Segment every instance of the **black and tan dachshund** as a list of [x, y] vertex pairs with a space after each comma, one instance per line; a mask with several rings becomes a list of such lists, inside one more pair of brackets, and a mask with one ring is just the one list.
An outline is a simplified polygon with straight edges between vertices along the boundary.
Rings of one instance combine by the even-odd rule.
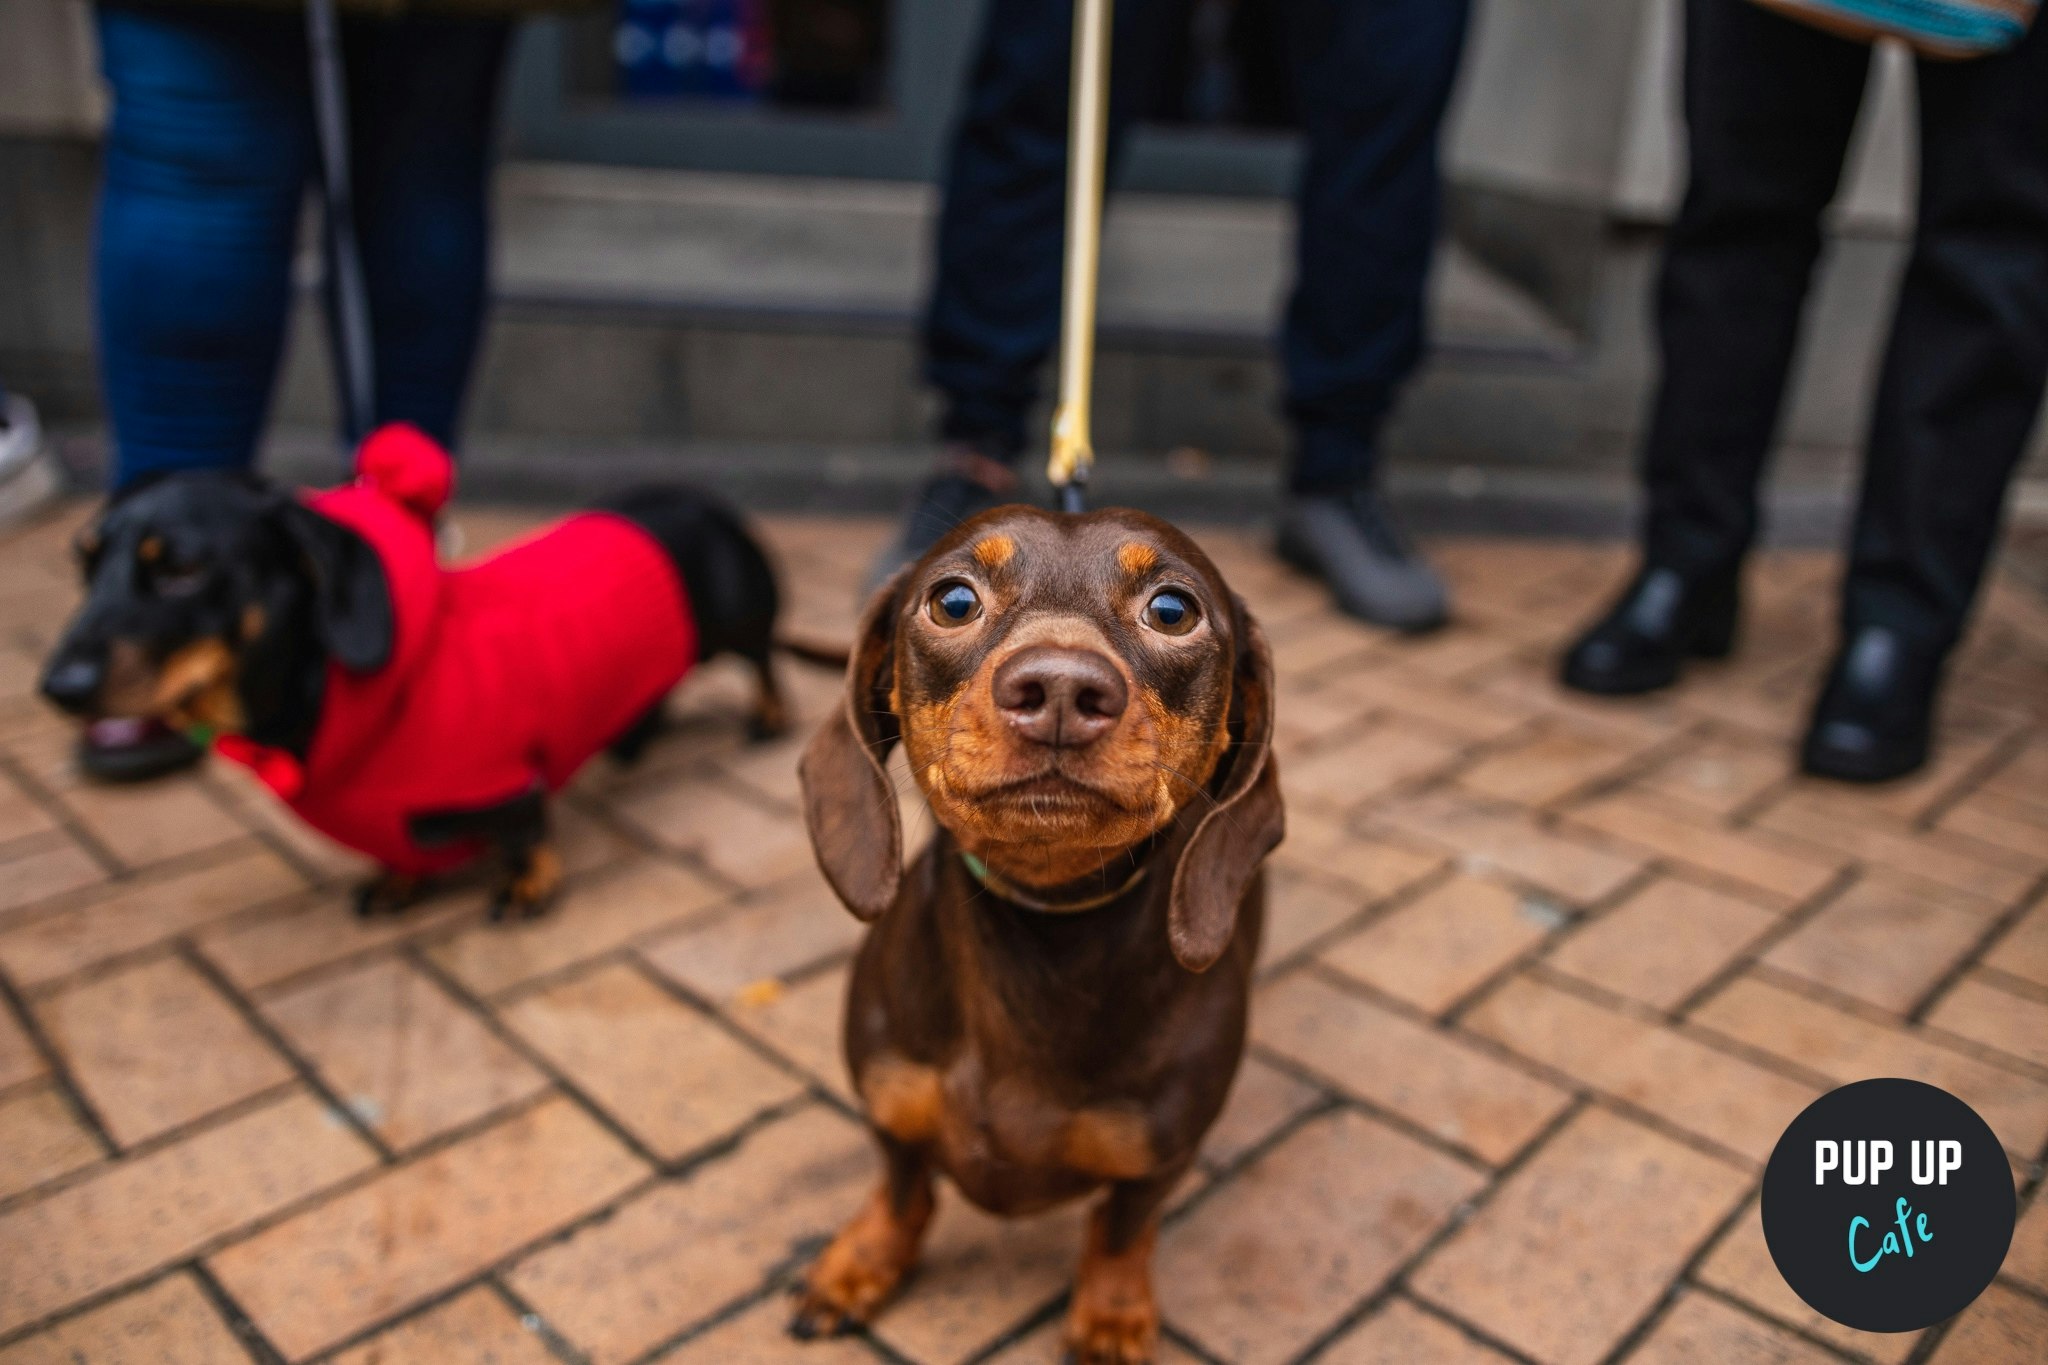
[[[118, 494], [76, 540], [87, 596], [46, 665], [41, 688], [48, 699], [77, 717], [151, 717], [192, 734], [237, 736], [238, 743], [306, 762], [337, 686], [349, 682], [335, 667], [376, 666], [394, 650], [393, 594], [382, 558], [355, 529], [315, 510], [300, 495], [251, 476], [203, 471], [168, 476]], [[640, 488], [601, 507], [644, 531], [684, 585], [698, 662], [729, 653], [751, 664], [759, 685], [749, 728], [757, 738], [781, 734], [789, 723], [773, 665], [780, 592], [770, 561], [735, 511], [709, 495], [682, 487]], [[406, 835], [421, 848], [495, 849], [505, 864], [493, 914], [534, 914], [556, 891], [560, 864], [547, 843], [546, 785], [536, 782], [499, 800], [407, 812]], [[658, 730], [663, 697], [595, 739], [623, 762], [637, 759]], [[387, 868], [358, 892], [360, 912], [401, 908], [418, 895], [419, 877]], [[830, 653], [791, 645], [796, 652], [838, 663]]]

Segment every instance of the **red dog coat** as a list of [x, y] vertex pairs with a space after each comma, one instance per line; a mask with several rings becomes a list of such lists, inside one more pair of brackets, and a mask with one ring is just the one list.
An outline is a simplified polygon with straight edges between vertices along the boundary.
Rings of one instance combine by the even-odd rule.
[[359, 452], [356, 483], [309, 496], [310, 508], [363, 536], [383, 562], [396, 631], [387, 665], [360, 675], [329, 661], [322, 708], [305, 761], [228, 734], [215, 742], [220, 755], [246, 765], [313, 828], [401, 873], [424, 874], [446, 870], [476, 855], [477, 843], [420, 849], [406, 823], [419, 813], [488, 807], [542, 786], [554, 791], [682, 679], [695, 661], [697, 640], [684, 586], [670, 556], [644, 530], [621, 516], [602, 512], [575, 514], [514, 545], [460, 567], [444, 568], [436, 559], [433, 520], [453, 487], [449, 456], [415, 428], [391, 425], [373, 434]]

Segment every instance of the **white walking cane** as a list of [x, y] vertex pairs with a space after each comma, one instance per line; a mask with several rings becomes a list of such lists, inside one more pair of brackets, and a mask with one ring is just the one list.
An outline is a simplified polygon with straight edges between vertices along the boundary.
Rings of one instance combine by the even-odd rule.
[[1091, 411], [1107, 122], [1112, 0], [1076, 0], [1072, 60], [1072, 79], [1058, 404], [1053, 421], [1047, 473], [1062, 512], [1077, 513], [1085, 510], [1085, 489], [1094, 464]]

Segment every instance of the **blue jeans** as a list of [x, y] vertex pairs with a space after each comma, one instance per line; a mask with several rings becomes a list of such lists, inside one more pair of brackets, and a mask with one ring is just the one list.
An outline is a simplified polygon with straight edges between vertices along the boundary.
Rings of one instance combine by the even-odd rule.
[[[101, 3], [97, 16], [103, 71], [113, 91], [95, 253], [99, 363], [116, 446], [111, 483], [118, 488], [147, 473], [250, 466], [274, 389], [292, 296], [292, 264], [304, 195], [319, 171], [303, 13], [210, 5]], [[352, 170], [375, 353], [376, 420], [413, 422], [446, 443], [452, 440], [480, 334], [487, 293], [487, 196], [497, 89], [510, 27], [503, 19], [345, 18], [342, 24], [353, 149]]]
[[[1281, 0], [1279, 8], [1307, 156], [1298, 193], [1297, 274], [1281, 337], [1289, 416], [1297, 432], [1292, 484], [1298, 492], [1335, 491], [1371, 476], [1379, 426], [1422, 353], [1426, 280], [1440, 218], [1438, 137], [1466, 31], [1469, 0]], [[947, 168], [935, 284], [925, 323], [926, 373], [945, 397], [944, 434], [1006, 458], [1021, 448], [1039, 370], [1057, 337], [1072, 6], [1055, 0], [992, 0]], [[1151, 81], [1167, 24], [1186, 21], [1185, 5], [1174, 0], [1120, 0], [1116, 6], [1109, 138], [1113, 158]]]

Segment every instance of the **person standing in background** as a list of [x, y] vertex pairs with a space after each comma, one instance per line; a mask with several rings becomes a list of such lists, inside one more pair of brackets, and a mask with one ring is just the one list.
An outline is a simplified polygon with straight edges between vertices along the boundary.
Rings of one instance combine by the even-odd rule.
[[[1879, 782], [1924, 764], [1945, 660], [1962, 634], [1997, 534], [2007, 489], [2039, 411], [2048, 369], [2048, 35], [2038, 23], [2007, 50], [1971, 60], [1916, 62], [1920, 175], [1916, 230], [1876, 394], [1841, 606], [1841, 642], [1801, 747], [1805, 771], [1842, 780]], [[1827, 206], [1836, 193], [1872, 60], [1872, 48], [1740, 0], [1687, 0], [1683, 97], [1691, 180], [1666, 250], [1656, 317], [1664, 366], [1641, 468], [1648, 504], [1639, 572], [1614, 606], [1563, 657], [1564, 683], [1597, 694], [1641, 693], [1672, 684], [1687, 657], [1726, 654], [1737, 629], [1740, 567], [1758, 529], [1757, 486], [1774, 435]]]
[[[1468, 0], [1281, 0], [1276, 7], [1306, 152], [1298, 194], [1297, 274], [1280, 339], [1294, 452], [1278, 547], [1285, 558], [1328, 582], [1341, 608], [1365, 620], [1407, 631], [1427, 631], [1447, 619], [1444, 585], [1403, 536], [1378, 487], [1379, 428], [1423, 351], [1425, 288], [1440, 219], [1439, 136], [1467, 28]], [[1010, 497], [1041, 367], [1055, 342], [1059, 317], [1071, 37], [1075, 5], [1058, 0], [991, 0], [946, 172], [934, 285], [924, 324], [925, 372], [944, 398], [942, 466], [922, 487], [870, 577], [874, 583], [916, 558], [955, 524]], [[1172, 0], [1116, 0], [1109, 135], [1112, 160], [1148, 96], [1170, 24], [1187, 22], [1186, 5]]]
[[[99, 368], [113, 435], [110, 494], [160, 474], [196, 469], [247, 469], [253, 464], [280, 366], [293, 293], [292, 267], [307, 190], [318, 179], [319, 157], [303, 3], [210, 3], [206, 0], [101, 0], [95, 10], [102, 69], [111, 93], [94, 257]], [[374, 351], [374, 423], [407, 421], [452, 444], [485, 315], [489, 248], [488, 196], [499, 86], [514, 16], [540, 0], [338, 0], [352, 151], [351, 172]], [[197, 760], [199, 748], [160, 725], [111, 720], [88, 729], [79, 749], [84, 771], [106, 780], [147, 779]]]

